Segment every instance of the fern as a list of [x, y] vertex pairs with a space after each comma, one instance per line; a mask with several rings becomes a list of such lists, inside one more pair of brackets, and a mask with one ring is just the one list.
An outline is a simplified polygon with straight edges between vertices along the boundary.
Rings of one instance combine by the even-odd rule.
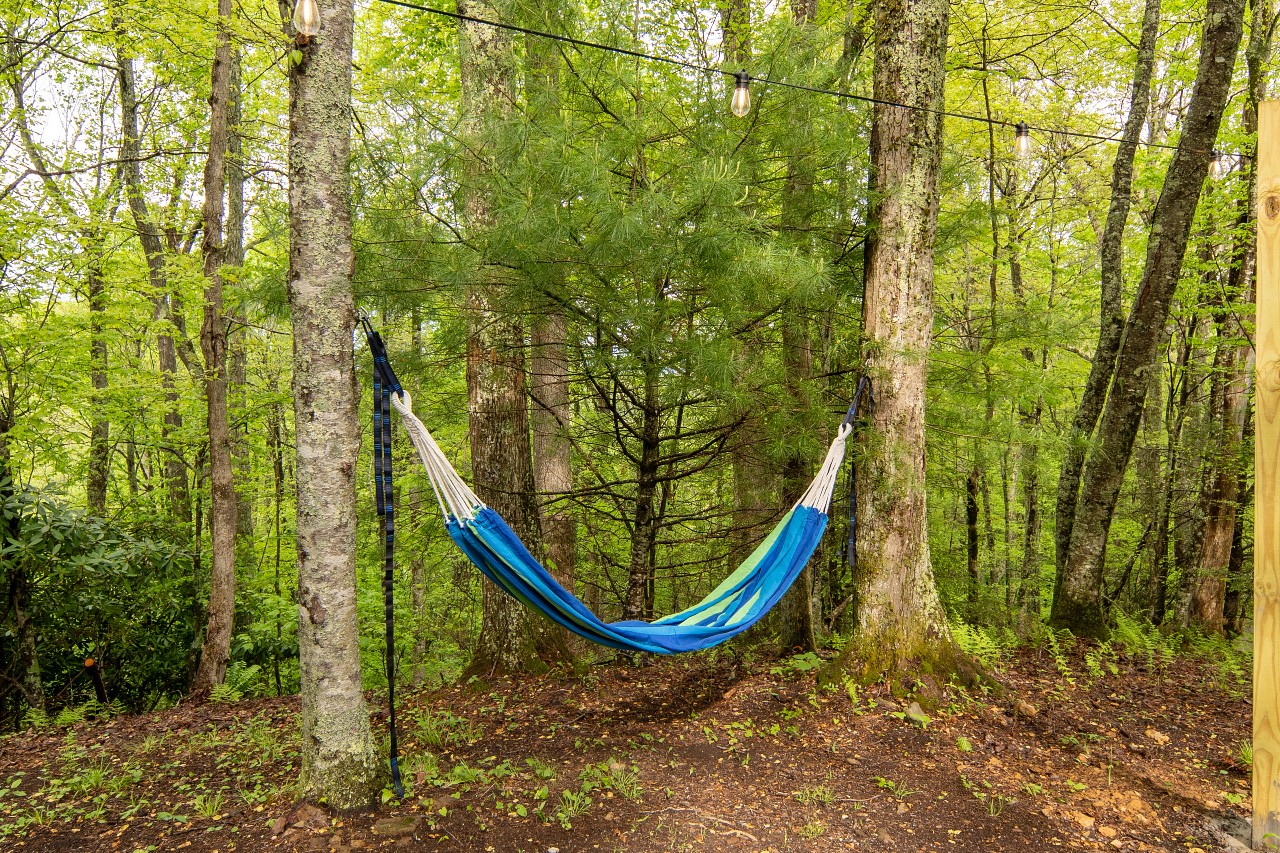
[[235, 702], [247, 696], [257, 695], [256, 684], [260, 675], [260, 667], [256, 664], [246, 665], [241, 661], [236, 661], [229, 666], [223, 684], [215, 686], [210, 692], [210, 700], [216, 702]]
[[987, 669], [998, 669], [1017, 641], [1011, 632], [971, 625], [958, 620], [951, 624], [952, 637], [963, 652], [983, 665]]

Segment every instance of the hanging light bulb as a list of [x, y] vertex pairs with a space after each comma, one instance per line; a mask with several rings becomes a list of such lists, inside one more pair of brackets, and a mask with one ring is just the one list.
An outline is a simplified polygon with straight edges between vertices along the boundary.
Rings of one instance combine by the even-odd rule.
[[298, 34], [310, 38], [318, 35], [320, 27], [320, 16], [316, 0], [296, 0], [292, 18], [292, 24]]
[[1019, 159], [1027, 159], [1030, 155], [1032, 148], [1032, 141], [1029, 130], [1029, 126], [1024, 122], [1018, 122], [1015, 126], [1014, 152]]
[[1218, 150], [1212, 150], [1209, 165], [1209, 177], [1214, 180], [1219, 180], [1226, 176], [1228, 169], [1226, 158]]
[[743, 69], [735, 74], [736, 82], [730, 105], [732, 113], [739, 118], [745, 117], [751, 110], [751, 99], [749, 89], [750, 75]]

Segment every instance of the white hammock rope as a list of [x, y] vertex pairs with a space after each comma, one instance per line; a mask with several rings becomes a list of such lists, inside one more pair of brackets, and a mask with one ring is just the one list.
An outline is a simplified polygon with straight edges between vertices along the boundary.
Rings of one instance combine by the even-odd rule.
[[827, 514], [833, 498], [833, 494], [841, 463], [845, 454], [846, 442], [853, 429], [852, 424], [842, 423], [839, 428], [822, 465], [813, 481], [797, 503], [797, 506], [805, 506]]
[[[411, 397], [406, 389], [401, 396], [392, 394], [391, 403], [400, 414], [407, 434], [422, 461], [445, 520], [474, 520], [476, 512], [485, 506], [454, 468], [425, 425], [413, 414]], [[841, 425], [815, 478], [796, 504], [827, 513], [831, 504], [841, 462], [845, 452], [846, 442], [853, 429], [848, 423]]]
[[402, 392], [402, 396], [392, 395], [392, 404], [401, 415], [403, 424], [411, 442], [419, 454], [446, 520], [471, 520], [484, 505], [453, 467], [426, 427], [413, 413], [411, 398], [407, 390]]

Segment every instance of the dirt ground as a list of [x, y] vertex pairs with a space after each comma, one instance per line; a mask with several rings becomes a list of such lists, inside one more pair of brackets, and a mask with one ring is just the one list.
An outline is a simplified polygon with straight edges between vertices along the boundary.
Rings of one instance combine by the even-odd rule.
[[[877, 690], [819, 689], [812, 658], [748, 662], [724, 652], [634, 666], [600, 666], [582, 680], [558, 675], [410, 694], [399, 705], [408, 796], [365, 812], [338, 815], [295, 802], [298, 767], [297, 702], [292, 698], [213, 704], [18, 733], [0, 739], [0, 849], [20, 851], [253, 850], [346, 851], [368, 848], [480, 851], [947, 851], [957, 853], [1049, 850], [1212, 851], [1232, 849], [1213, 825], [1248, 815], [1250, 707], [1247, 683], [1208, 662], [1183, 658], [1163, 663], [1118, 656], [1088, 665], [1082, 645], [1067, 655], [1068, 668], [1042, 651], [1019, 651], [996, 670], [1004, 691], [953, 691], [924, 718]], [[375, 731], [385, 734], [384, 712], [374, 712]]]

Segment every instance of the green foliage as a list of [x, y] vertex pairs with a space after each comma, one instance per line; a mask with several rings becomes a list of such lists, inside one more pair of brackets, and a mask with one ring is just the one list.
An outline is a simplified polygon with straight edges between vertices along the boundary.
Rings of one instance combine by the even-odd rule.
[[216, 686], [210, 693], [210, 700], [216, 702], [236, 702], [243, 698], [262, 695], [266, 692], [260, 667], [256, 664], [247, 665], [239, 659], [229, 664], [223, 684]]
[[835, 795], [828, 785], [820, 785], [811, 787], [805, 787], [793, 794], [793, 798], [802, 805], [809, 806], [827, 806], [833, 803], [835, 799]]
[[988, 669], [997, 671], [1017, 645], [1017, 636], [1007, 628], [1001, 628], [972, 625], [956, 618], [949, 623], [953, 638], [962, 651]]
[[[42, 676], [55, 684], [80, 676], [84, 658], [96, 657], [113, 700], [134, 711], [149, 705], [156, 697], [180, 693], [187, 678], [188, 654], [194, 631], [189, 604], [191, 593], [189, 555], [173, 545], [128, 531], [124, 526], [74, 510], [56, 493], [21, 488], [3, 500], [3, 546], [0, 550], [0, 585], [20, 584], [29, 591], [28, 613], [41, 640]], [[64, 726], [109, 712], [95, 703], [65, 705], [53, 719], [55, 725]], [[22, 660], [17, 633], [0, 626], [0, 658], [15, 664]], [[89, 690], [86, 678], [78, 678], [79, 691]], [[28, 718], [33, 725], [43, 721], [37, 713]]]
[[1122, 613], [1116, 613], [1115, 624], [1110, 642], [1115, 646], [1124, 648], [1127, 654], [1136, 658], [1145, 659], [1147, 666], [1152, 669], [1157, 669], [1167, 666], [1174, 658], [1181, 646], [1180, 638], [1164, 632], [1153, 625], [1135, 620]]
[[416, 732], [420, 741], [427, 746], [436, 749], [460, 746], [476, 742], [482, 735], [482, 729], [465, 718], [454, 715], [447, 711], [432, 712], [429, 708], [411, 714], [410, 719], [416, 727]]
[[799, 676], [813, 671], [822, 667], [824, 661], [814, 652], [805, 652], [788, 658], [780, 664], [769, 669], [770, 674], [777, 676]]

